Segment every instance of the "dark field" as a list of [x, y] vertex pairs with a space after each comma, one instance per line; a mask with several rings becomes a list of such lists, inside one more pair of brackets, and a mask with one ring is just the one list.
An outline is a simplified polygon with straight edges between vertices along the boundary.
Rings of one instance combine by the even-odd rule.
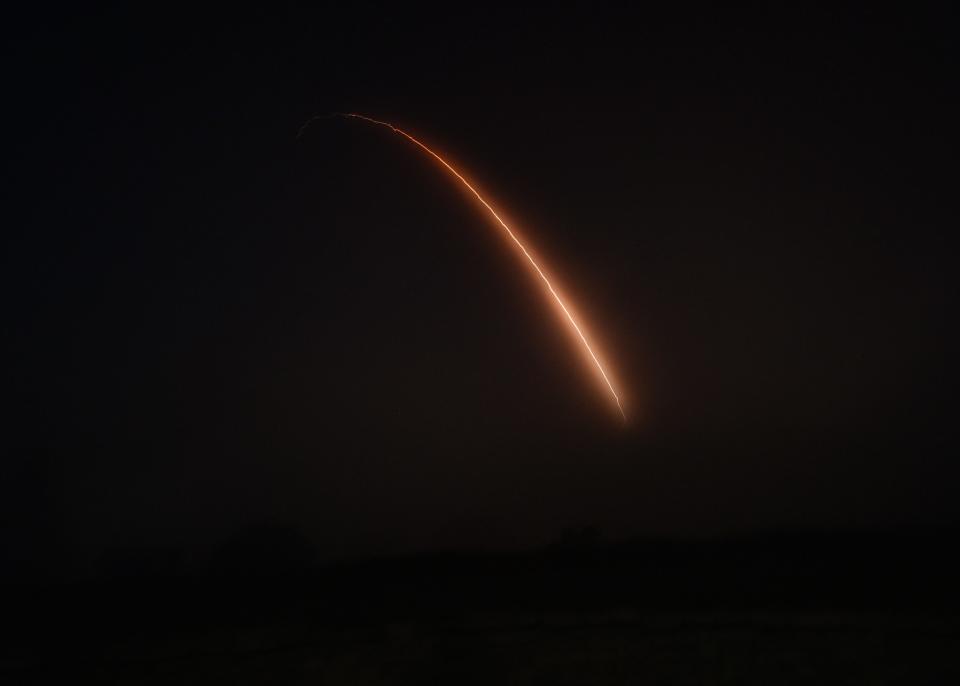
[[577, 539], [539, 554], [488, 556], [429, 556], [310, 567], [288, 564], [286, 571], [251, 565], [247, 576], [215, 569], [191, 576], [147, 573], [147, 555], [128, 555], [111, 582], [9, 586], [19, 597], [13, 604], [16, 634], [7, 641], [2, 665], [3, 683], [61, 683], [81, 679], [122, 684], [501, 684], [951, 684], [960, 680], [960, 635], [955, 588], [956, 566], [949, 560], [949, 535], [918, 537], [806, 537], [719, 543], [605, 545]]
[[102, 683], [157, 684], [179, 683], [294, 684], [404, 684], [408, 683], [625, 684], [652, 679], [661, 684], [957, 684], [960, 629], [954, 620], [906, 614], [826, 614], [794, 612], [759, 614], [648, 614], [624, 610], [605, 613], [477, 613], [435, 622], [397, 621], [361, 628], [335, 629], [293, 622], [241, 627], [212, 627], [189, 634], [151, 638], [135, 636], [106, 643], [79, 657], [68, 652], [50, 655], [45, 666], [11, 664], [4, 670], [9, 683], [41, 683], [83, 677]]

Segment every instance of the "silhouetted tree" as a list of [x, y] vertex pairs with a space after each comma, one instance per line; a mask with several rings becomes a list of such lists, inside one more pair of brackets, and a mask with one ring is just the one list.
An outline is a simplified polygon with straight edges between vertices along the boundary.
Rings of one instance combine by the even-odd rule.
[[273, 523], [264, 523], [247, 527], [228, 540], [214, 553], [210, 568], [214, 574], [229, 576], [260, 576], [292, 574], [308, 570], [315, 558], [315, 551], [311, 542], [295, 526]]

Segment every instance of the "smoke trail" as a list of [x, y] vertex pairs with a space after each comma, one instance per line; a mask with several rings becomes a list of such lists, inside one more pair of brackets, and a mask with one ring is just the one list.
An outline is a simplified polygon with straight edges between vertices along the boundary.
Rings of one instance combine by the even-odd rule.
[[[338, 116], [360, 120], [387, 128], [409, 140], [437, 161], [469, 190], [486, 209], [516, 245], [539, 276], [554, 299], [561, 309], [600, 374], [624, 421], [626, 417], [620, 398], [603, 366], [587, 340], [581, 328], [564, 302], [538, 263], [512, 230], [466, 178], [438, 154], [413, 136], [389, 123], [354, 113], [338, 113], [330, 116]], [[304, 129], [319, 117], [314, 117], [306, 122], [301, 128], [298, 137], [302, 134]]]

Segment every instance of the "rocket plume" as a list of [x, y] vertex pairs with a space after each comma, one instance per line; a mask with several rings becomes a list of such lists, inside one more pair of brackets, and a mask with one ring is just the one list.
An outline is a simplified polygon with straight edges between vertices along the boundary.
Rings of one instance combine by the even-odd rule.
[[441, 156], [419, 140], [405, 131], [389, 123], [354, 113], [343, 113], [338, 116], [360, 120], [373, 124], [385, 127], [407, 139], [438, 162], [454, 177], [476, 197], [506, 234], [511, 241], [515, 244], [543, 282], [548, 291], [562, 311], [589, 357], [599, 372], [606, 387], [616, 404], [622, 418], [626, 422], [626, 415], [619, 396], [612, 383], [603, 365], [598, 358], [587, 339], [581, 327], [538, 263], [514, 232], [466, 178]]

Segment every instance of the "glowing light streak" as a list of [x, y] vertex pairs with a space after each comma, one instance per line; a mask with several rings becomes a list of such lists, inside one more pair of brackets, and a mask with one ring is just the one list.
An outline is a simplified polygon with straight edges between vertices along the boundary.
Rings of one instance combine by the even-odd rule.
[[626, 415], [620, 398], [611, 381], [607, 372], [595, 353], [577, 321], [540, 266], [514, 232], [466, 178], [441, 156], [419, 140], [405, 131], [387, 122], [374, 119], [363, 115], [352, 113], [342, 113], [338, 116], [360, 120], [387, 128], [409, 140], [437, 161], [476, 197], [521, 252], [543, 282], [576, 334], [602, 378], [605, 385], [616, 404], [622, 418], [626, 422]]

